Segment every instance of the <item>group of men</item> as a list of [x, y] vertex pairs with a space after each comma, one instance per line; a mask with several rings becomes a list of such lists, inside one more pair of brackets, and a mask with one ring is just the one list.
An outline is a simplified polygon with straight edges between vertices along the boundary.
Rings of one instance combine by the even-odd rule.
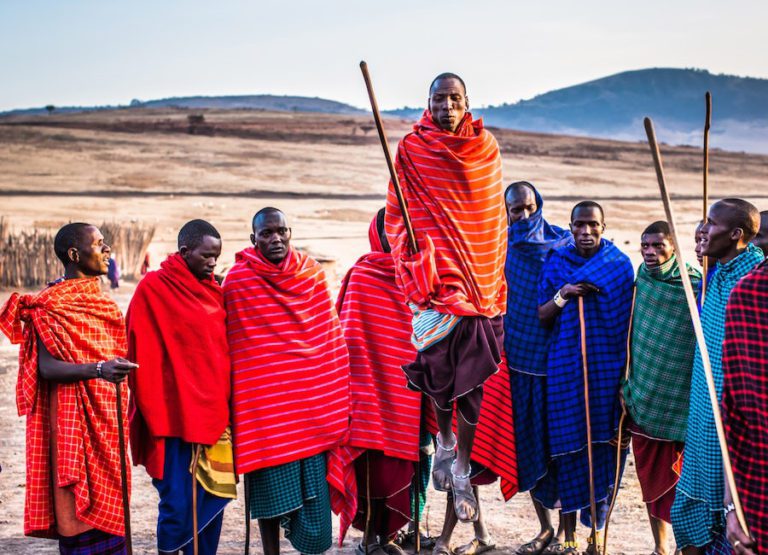
[[[429, 87], [428, 109], [398, 147], [396, 162], [403, 202], [391, 182], [386, 204], [369, 226], [370, 249], [345, 276], [335, 303], [320, 264], [291, 245], [291, 230], [284, 212], [267, 206], [253, 216], [251, 245], [240, 252], [221, 286], [213, 279], [222, 239], [211, 223], [192, 219], [178, 233], [178, 251], [140, 281], [125, 318], [97, 280], [106, 273], [110, 251], [97, 227], [80, 223], [63, 226], [53, 246], [65, 269], [64, 276], [36, 295], [12, 295], [0, 313], [0, 330], [21, 346], [17, 395], [19, 414], [27, 416], [27, 479], [24, 533], [58, 538], [62, 554], [124, 553], [123, 498], [129, 488], [120, 472], [120, 419], [128, 424], [133, 464], [144, 465], [159, 495], [157, 546], [160, 553], [216, 553], [226, 504], [236, 495], [236, 475], [243, 475], [247, 520], [258, 519], [264, 554], [280, 553], [280, 530], [299, 553], [323, 553], [332, 545], [331, 511], [339, 515], [341, 540], [351, 525], [364, 532], [359, 553], [403, 553], [393, 539], [408, 524], [412, 543], [419, 540], [418, 518], [429, 481], [449, 499], [443, 531], [431, 545], [433, 553], [469, 555], [496, 547], [483, 521], [478, 486], [501, 480], [504, 497], [530, 491], [541, 532], [518, 548], [518, 555], [578, 554], [577, 519], [599, 531], [605, 527], [625, 462], [629, 435], [657, 554], [669, 554], [669, 522], [678, 546], [685, 554], [716, 550], [758, 554], [768, 549], [768, 476], [766, 410], [768, 355], [768, 269], [764, 253], [750, 241], [766, 237], [756, 207], [738, 198], [716, 201], [701, 227], [696, 251], [709, 260], [707, 279], [691, 266], [684, 270], [700, 290], [701, 318], [749, 533], [741, 531], [724, 480], [704, 374], [668, 223], [652, 222], [641, 235], [642, 262], [636, 274], [627, 256], [605, 237], [605, 211], [596, 201], [579, 202], [571, 210], [569, 230], [545, 221], [542, 196], [530, 182], [518, 181], [503, 190], [499, 147], [492, 135], [471, 115], [464, 82], [454, 74], [440, 74]], [[475, 539], [454, 549], [450, 536], [457, 521], [474, 523]], [[601, 553], [599, 534], [591, 535], [587, 553]], [[557, 531], [550, 514], [560, 510]]]

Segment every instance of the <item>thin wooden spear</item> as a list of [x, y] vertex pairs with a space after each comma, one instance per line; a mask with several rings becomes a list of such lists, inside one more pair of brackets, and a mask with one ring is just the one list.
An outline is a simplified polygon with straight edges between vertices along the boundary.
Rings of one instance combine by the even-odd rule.
[[598, 551], [597, 540], [597, 512], [595, 495], [594, 474], [591, 422], [589, 394], [588, 365], [585, 318], [584, 309], [584, 300], [582, 296], [578, 296], [578, 308], [580, 328], [584, 389], [587, 441], [587, 446], [589, 477], [590, 508], [591, 516], [591, 540], [596, 552]]
[[128, 490], [126, 458], [127, 454], [124, 435], [124, 428], [122, 406], [122, 397], [121, 382], [115, 383], [117, 416], [120, 463], [122, 499], [124, 517], [125, 539], [127, 555], [132, 555], [132, 538], [130, 516], [130, 504]]
[[373, 88], [366, 61], [361, 61], [360, 66], [366, 86], [370, 102], [375, 123], [383, 150], [393, 186], [397, 197], [404, 224], [407, 234], [411, 253], [415, 254], [419, 251], [409, 215], [406, 201], [404, 197], [394, 165]]
[[[702, 220], [706, 222], [708, 215], [708, 192], [709, 152], [709, 133], [711, 125], [712, 99], [711, 94], [708, 90], [705, 95], [705, 99], [706, 111], [703, 138], [703, 203]], [[702, 262], [701, 304], [703, 305], [706, 293], [708, 266], [708, 257], [704, 256]]]
[[201, 451], [201, 444], [194, 444], [194, 453], [191, 467], [192, 481], [192, 510], [193, 532], [193, 555], [198, 555], [199, 551], [198, 515], [197, 486], [197, 472]]
[[[623, 432], [624, 425], [626, 420], [627, 412], [626, 406], [623, 405], [618, 427], [616, 453], [615, 477], [611, 500], [606, 517], [605, 527], [603, 537], [603, 554], [608, 553], [607, 547], [608, 543], [608, 535], [610, 519], [615, 506], [618, 494], [621, 469], [621, 463]], [[631, 368], [631, 346], [632, 326], [637, 290], [634, 286], [626, 346], [627, 358], [624, 375], [624, 382], [628, 381]]]
[[686, 269], [685, 251], [681, 250], [676, 229], [675, 220], [666, 184], [660, 151], [656, 139], [654, 128], [651, 119], [646, 117], [644, 123], [649, 144], [653, 158], [662, 199], [673, 240], [687, 302], [700, 352], [713, 414], [725, 475], [732, 494], [732, 498], [739, 523], [746, 536], [750, 536], [736, 486], [724, 432], [719, 404], [718, 400], [709, 356], [701, 322], [689, 274]]

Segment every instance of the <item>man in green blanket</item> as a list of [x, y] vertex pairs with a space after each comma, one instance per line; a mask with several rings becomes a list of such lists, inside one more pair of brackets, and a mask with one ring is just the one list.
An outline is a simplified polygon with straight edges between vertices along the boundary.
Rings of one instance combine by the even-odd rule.
[[[670, 513], [680, 472], [688, 414], [691, 374], [695, 348], [695, 337], [682, 283], [680, 268], [674, 251], [669, 225], [664, 221], [657, 221], [647, 227], [640, 237], [643, 262], [638, 269], [635, 285], [635, 297], [631, 332], [630, 371], [622, 389], [624, 405], [629, 417], [637, 472], [655, 543], [654, 554], [667, 555]], [[701, 273], [689, 266], [687, 270], [695, 290], [700, 285]]]

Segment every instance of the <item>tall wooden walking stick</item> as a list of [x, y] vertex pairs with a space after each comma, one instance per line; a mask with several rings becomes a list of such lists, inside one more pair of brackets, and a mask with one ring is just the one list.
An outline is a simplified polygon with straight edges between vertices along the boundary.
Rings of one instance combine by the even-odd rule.
[[128, 555], [132, 555], [132, 539], [130, 517], [130, 504], [128, 491], [127, 470], [126, 458], [127, 454], [124, 435], [124, 427], [122, 407], [122, 397], [121, 382], [115, 383], [117, 418], [119, 441], [120, 469], [121, 475], [122, 502], [123, 506], [126, 550]]
[[245, 542], [244, 551], [245, 555], [250, 555], [250, 490], [248, 485], [248, 481], [247, 477], [244, 477], [243, 484], [244, 491], [245, 513]]
[[192, 506], [193, 528], [193, 551], [194, 555], [198, 555], [199, 549], [199, 545], [197, 499], [197, 471], [201, 450], [201, 445], [196, 443], [191, 467], [192, 481]]
[[414, 526], [415, 530], [414, 535], [414, 553], [416, 554], [420, 553], [421, 549], [420, 540], [421, 542], [420, 521], [420, 506], [421, 486], [420, 482], [421, 478], [421, 449], [419, 449], [418, 456], [415, 467], [414, 486]]
[[740, 525], [745, 534], [749, 536], [746, 522], [736, 486], [723, 428], [722, 419], [716, 392], [710, 360], [691, 282], [686, 268], [685, 253], [680, 247], [676, 230], [675, 220], [666, 186], [660, 151], [657, 143], [653, 124], [650, 118], [645, 118], [644, 122], [649, 144], [654, 162], [661, 195], [673, 240], [687, 302], [693, 325], [701, 357], [713, 414], [726, 479], [731, 491], [736, 514]]
[[[705, 95], [706, 112], [703, 139], [703, 203], [702, 220], [706, 222], [708, 215], [708, 183], [709, 161], [709, 133], [711, 124], [712, 99], [711, 94], [708, 90]], [[702, 261], [701, 303], [703, 307], [707, 285], [708, 261], [708, 257], [704, 256]]]
[[[623, 430], [627, 414], [626, 406], [622, 404], [622, 411], [618, 425], [614, 487], [613, 489], [610, 503], [606, 517], [605, 527], [603, 537], [603, 553], [607, 555], [608, 535], [610, 519], [617, 500], [621, 470], [621, 462], [623, 435]], [[625, 367], [624, 378], [625, 382], [628, 381], [631, 367], [631, 347], [632, 323], [635, 305], [637, 291], [636, 286], [633, 290], [632, 304], [631, 306], [626, 348], [627, 356], [627, 361]]]
[[589, 394], [588, 366], [585, 315], [584, 312], [584, 300], [582, 296], [578, 296], [578, 308], [580, 328], [582, 361], [583, 369], [584, 392], [586, 423], [588, 464], [589, 472], [590, 509], [591, 515], [591, 532], [592, 544], [595, 549], [596, 554], [598, 550], [596, 533], [597, 529], [597, 511], [595, 494], [593, 456], [591, 422]]
[[383, 150], [393, 186], [397, 197], [404, 224], [408, 238], [410, 250], [414, 254], [419, 251], [407, 208], [407, 204], [402, 192], [398, 177], [395, 169], [387, 138], [384, 129], [367, 65], [365, 61], [361, 61], [360, 66], [366, 86], [370, 102], [375, 123]]

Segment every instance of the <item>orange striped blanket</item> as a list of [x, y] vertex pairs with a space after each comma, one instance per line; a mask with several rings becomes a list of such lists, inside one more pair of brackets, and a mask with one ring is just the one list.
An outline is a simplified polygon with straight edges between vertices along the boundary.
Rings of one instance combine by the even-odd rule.
[[482, 120], [474, 121], [468, 112], [455, 133], [444, 131], [433, 122], [429, 111], [425, 111], [421, 119], [399, 144], [396, 160], [396, 168], [421, 252], [414, 254], [409, 252], [402, 216], [392, 184], [389, 186], [386, 211], [386, 231], [396, 263], [398, 284], [410, 301], [422, 309], [431, 308], [439, 312], [461, 316], [478, 316], [492, 317], [504, 313], [506, 306], [506, 285], [504, 277], [504, 265], [506, 253], [506, 218], [503, 197], [501, 159], [498, 145], [494, 137], [483, 127]]

